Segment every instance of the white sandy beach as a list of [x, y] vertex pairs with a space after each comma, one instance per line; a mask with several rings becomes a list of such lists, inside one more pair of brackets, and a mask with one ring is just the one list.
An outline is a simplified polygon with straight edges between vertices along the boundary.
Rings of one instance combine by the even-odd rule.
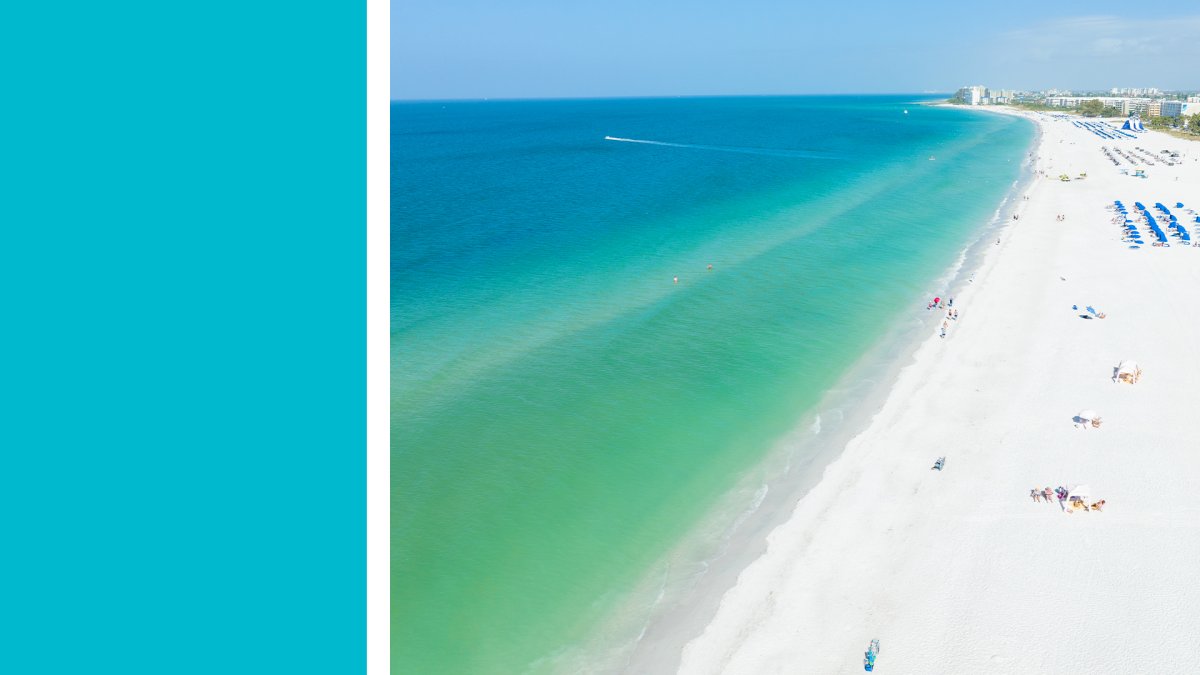
[[[1044, 171], [970, 285], [947, 290], [960, 314], [943, 339], [931, 334], [870, 425], [827, 470], [822, 481], [798, 503], [790, 520], [770, 534], [767, 552], [743, 571], [705, 631], [685, 646], [681, 673], [862, 673], [864, 652], [873, 637], [881, 641], [876, 673], [1145, 673], [1193, 671], [1200, 613], [1200, 424], [1195, 419], [1200, 366], [1200, 247], [1152, 247], [1148, 230], [1141, 250], [1130, 250], [1107, 208], [1114, 201], [1167, 204], [1195, 237], [1200, 229], [1189, 209], [1200, 206], [1200, 144], [1153, 132], [1122, 140], [1104, 140], [1065, 121], [1029, 113], [1043, 128], [1037, 168]], [[1099, 151], [1102, 146], [1185, 152], [1183, 164], [1146, 166], [1147, 179], [1123, 175]], [[1030, 488], [1090, 485], [1091, 501], [1106, 499], [1103, 512], [1064, 512], [1058, 502], [1033, 502]], [[1145, 373], [1135, 385], [1113, 383], [1113, 368], [1124, 359], [1137, 359]], [[1104, 422], [1100, 429], [1079, 429], [1071, 418], [1084, 409], [1097, 410]], [[1079, 318], [1088, 304], [1108, 315], [1104, 320]], [[1060, 182], [1057, 175], [1085, 172], [1088, 179]], [[940, 455], [947, 458], [943, 472], [929, 468]]]

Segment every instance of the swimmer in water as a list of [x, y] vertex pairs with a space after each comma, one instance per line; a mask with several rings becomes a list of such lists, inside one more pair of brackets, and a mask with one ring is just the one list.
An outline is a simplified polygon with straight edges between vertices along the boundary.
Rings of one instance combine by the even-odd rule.
[[713, 265], [708, 263], [707, 268], [710, 272], [713, 268]]
[[677, 284], [679, 280], [677, 276], [675, 276], [673, 280], [675, 284]]

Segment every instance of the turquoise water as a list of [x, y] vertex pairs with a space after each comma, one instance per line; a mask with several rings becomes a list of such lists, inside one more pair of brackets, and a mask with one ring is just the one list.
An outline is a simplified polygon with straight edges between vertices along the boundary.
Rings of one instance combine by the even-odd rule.
[[507, 673], [542, 669], [538, 660], [584, 639], [623, 593], [728, 491], [898, 317], [910, 313], [995, 209], [1017, 176], [1033, 127], [1014, 118], [913, 105], [912, 96], [395, 103], [392, 111], [392, 657], [395, 673]]

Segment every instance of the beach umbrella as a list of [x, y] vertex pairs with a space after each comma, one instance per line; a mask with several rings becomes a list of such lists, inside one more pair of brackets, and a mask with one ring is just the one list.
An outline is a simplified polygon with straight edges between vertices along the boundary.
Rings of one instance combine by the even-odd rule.
[[1098, 415], [1094, 410], [1088, 409], [1082, 411], [1078, 413], [1077, 417], [1078, 417], [1085, 421], [1089, 421], [1096, 418]]
[[1175, 206], [1177, 208], [1184, 208], [1184, 204], [1181, 202], [1177, 202]]
[[1069, 497], [1079, 497], [1085, 500], [1091, 497], [1091, 488], [1087, 485], [1077, 485], [1069, 490]]

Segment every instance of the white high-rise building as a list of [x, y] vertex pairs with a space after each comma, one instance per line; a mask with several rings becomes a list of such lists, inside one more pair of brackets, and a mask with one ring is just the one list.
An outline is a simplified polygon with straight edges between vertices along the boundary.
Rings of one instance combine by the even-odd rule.
[[977, 85], [960, 88], [955, 97], [969, 105], [981, 105], [988, 96], [988, 90], [983, 85]]

